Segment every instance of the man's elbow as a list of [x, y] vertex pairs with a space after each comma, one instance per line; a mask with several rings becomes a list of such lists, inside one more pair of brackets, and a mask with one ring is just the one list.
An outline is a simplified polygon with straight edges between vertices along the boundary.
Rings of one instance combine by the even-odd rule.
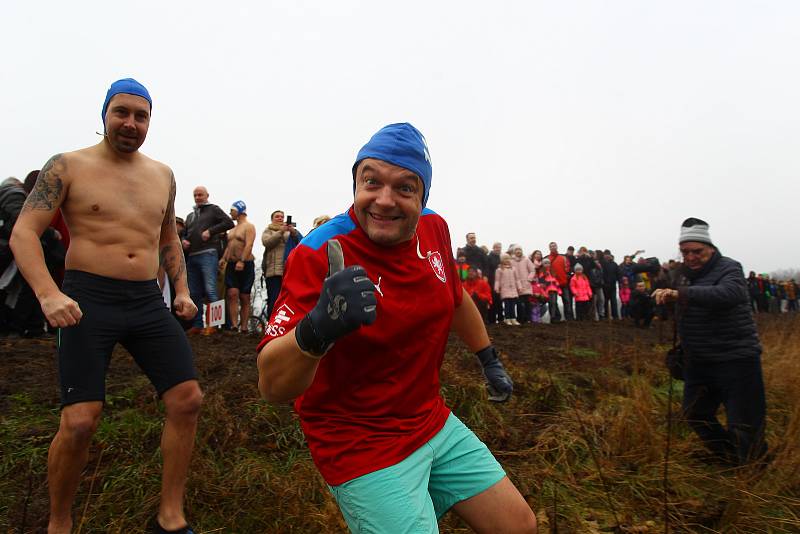
[[[17, 225], [14, 228], [9, 239], [9, 246], [15, 258], [19, 256], [21, 252], [29, 247], [25, 245], [25, 242], [29, 236], [25, 234], [31, 232]], [[35, 243], [38, 244], [38, 239], [34, 239]]]

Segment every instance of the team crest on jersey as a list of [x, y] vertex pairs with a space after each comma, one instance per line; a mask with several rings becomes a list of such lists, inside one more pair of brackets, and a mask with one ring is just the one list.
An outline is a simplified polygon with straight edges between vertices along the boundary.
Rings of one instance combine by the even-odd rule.
[[441, 282], [446, 283], [446, 274], [443, 260], [440, 253], [437, 251], [428, 254], [428, 260], [434, 272], [437, 277]]

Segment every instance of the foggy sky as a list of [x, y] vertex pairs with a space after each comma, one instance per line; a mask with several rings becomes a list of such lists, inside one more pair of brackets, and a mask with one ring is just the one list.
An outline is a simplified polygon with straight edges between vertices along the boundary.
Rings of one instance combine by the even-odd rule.
[[720, 250], [758, 272], [800, 266], [798, 231], [800, 95], [800, 3], [786, 2], [463, 2], [286, 1], [278, 2], [3, 2], [0, 20], [3, 83], [0, 176], [23, 176], [53, 155], [99, 142], [100, 110], [107, 87], [117, 78], [134, 77], [148, 87], [154, 102], [150, 131], [141, 151], [172, 166], [178, 182], [176, 212], [184, 217], [191, 209], [193, 186], [207, 185], [211, 201], [227, 209], [234, 200], [242, 199], [260, 232], [273, 209], [284, 209], [306, 233], [315, 215], [343, 213], [352, 202], [351, 167], [357, 151], [377, 129], [391, 122], [411, 122], [425, 134], [434, 164], [429, 206], [449, 221], [454, 247], [463, 243], [465, 232], [476, 231], [479, 244], [520, 243], [527, 254], [554, 239], [558, 244], [612, 249], [618, 259], [638, 248], [665, 259], [676, 256], [679, 225], [688, 215], [705, 219]]

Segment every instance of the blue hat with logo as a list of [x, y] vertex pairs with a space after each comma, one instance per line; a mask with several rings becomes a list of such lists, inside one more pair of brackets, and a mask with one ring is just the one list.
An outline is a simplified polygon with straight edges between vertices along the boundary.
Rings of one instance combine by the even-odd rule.
[[408, 123], [398, 123], [388, 125], [379, 130], [359, 152], [352, 170], [354, 179], [358, 165], [363, 159], [372, 158], [381, 160], [406, 169], [414, 173], [421, 179], [424, 188], [422, 204], [423, 209], [427, 204], [432, 177], [432, 167], [430, 155], [425, 138], [415, 127]]
[[236, 209], [239, 214], [246, 214], [246, 205], [244, 201], [240, 200], [237, 201], [236, 201], [232, 204], [232, 208]]
[[134, 79], [130, 78], [125, 78], [112, 83], [107, 92], [101, 113], [101, 117], [105, 127], [105, 114], [111, 99], [116, 95], [121, 93], [135, 95], [146, 99], [150, 105], [152, 111], [152, 100], [146, 88], [140, 83]]

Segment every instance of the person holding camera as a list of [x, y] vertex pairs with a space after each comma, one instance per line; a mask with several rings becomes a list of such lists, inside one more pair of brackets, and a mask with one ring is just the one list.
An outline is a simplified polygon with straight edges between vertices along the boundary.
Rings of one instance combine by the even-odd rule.
[[[677, 302], [677, 330], [683, 355], [682, 360], [671, 359], [671, 367], [680, 367], [684, 383], [683, 410], [685, 418], [710, 451], [715, 460], [726, 464], [741, 465], [762, 457], [768, 449], [764, 439], [766, 404], [761, 364], [761, 346], [751, 309], [747, 283], [740, 263], [721, 254], [710, 238], [708, 222], [689, 217], [682, 224], [679, 243], [684, 262], [683, 282], [677, 284], [677, 289], [665, 288], [654, 290], [653, 297], [657, 304]], [[723, 427], [716, 415], [721, 404], [726, 410], [727, 428]]]
[[281, 289], [285, 262], [289, 254], [299, 243], [303, 236], [296, 228], [291, 215], [286, 218], [284, 212], [276, 209], [270, 216], [271, 221], [262, 234], [262, 243], [265, 248], [262, 263], [262, 275], [266, 285], [268, 303], [267, 313], [270, 318]]

